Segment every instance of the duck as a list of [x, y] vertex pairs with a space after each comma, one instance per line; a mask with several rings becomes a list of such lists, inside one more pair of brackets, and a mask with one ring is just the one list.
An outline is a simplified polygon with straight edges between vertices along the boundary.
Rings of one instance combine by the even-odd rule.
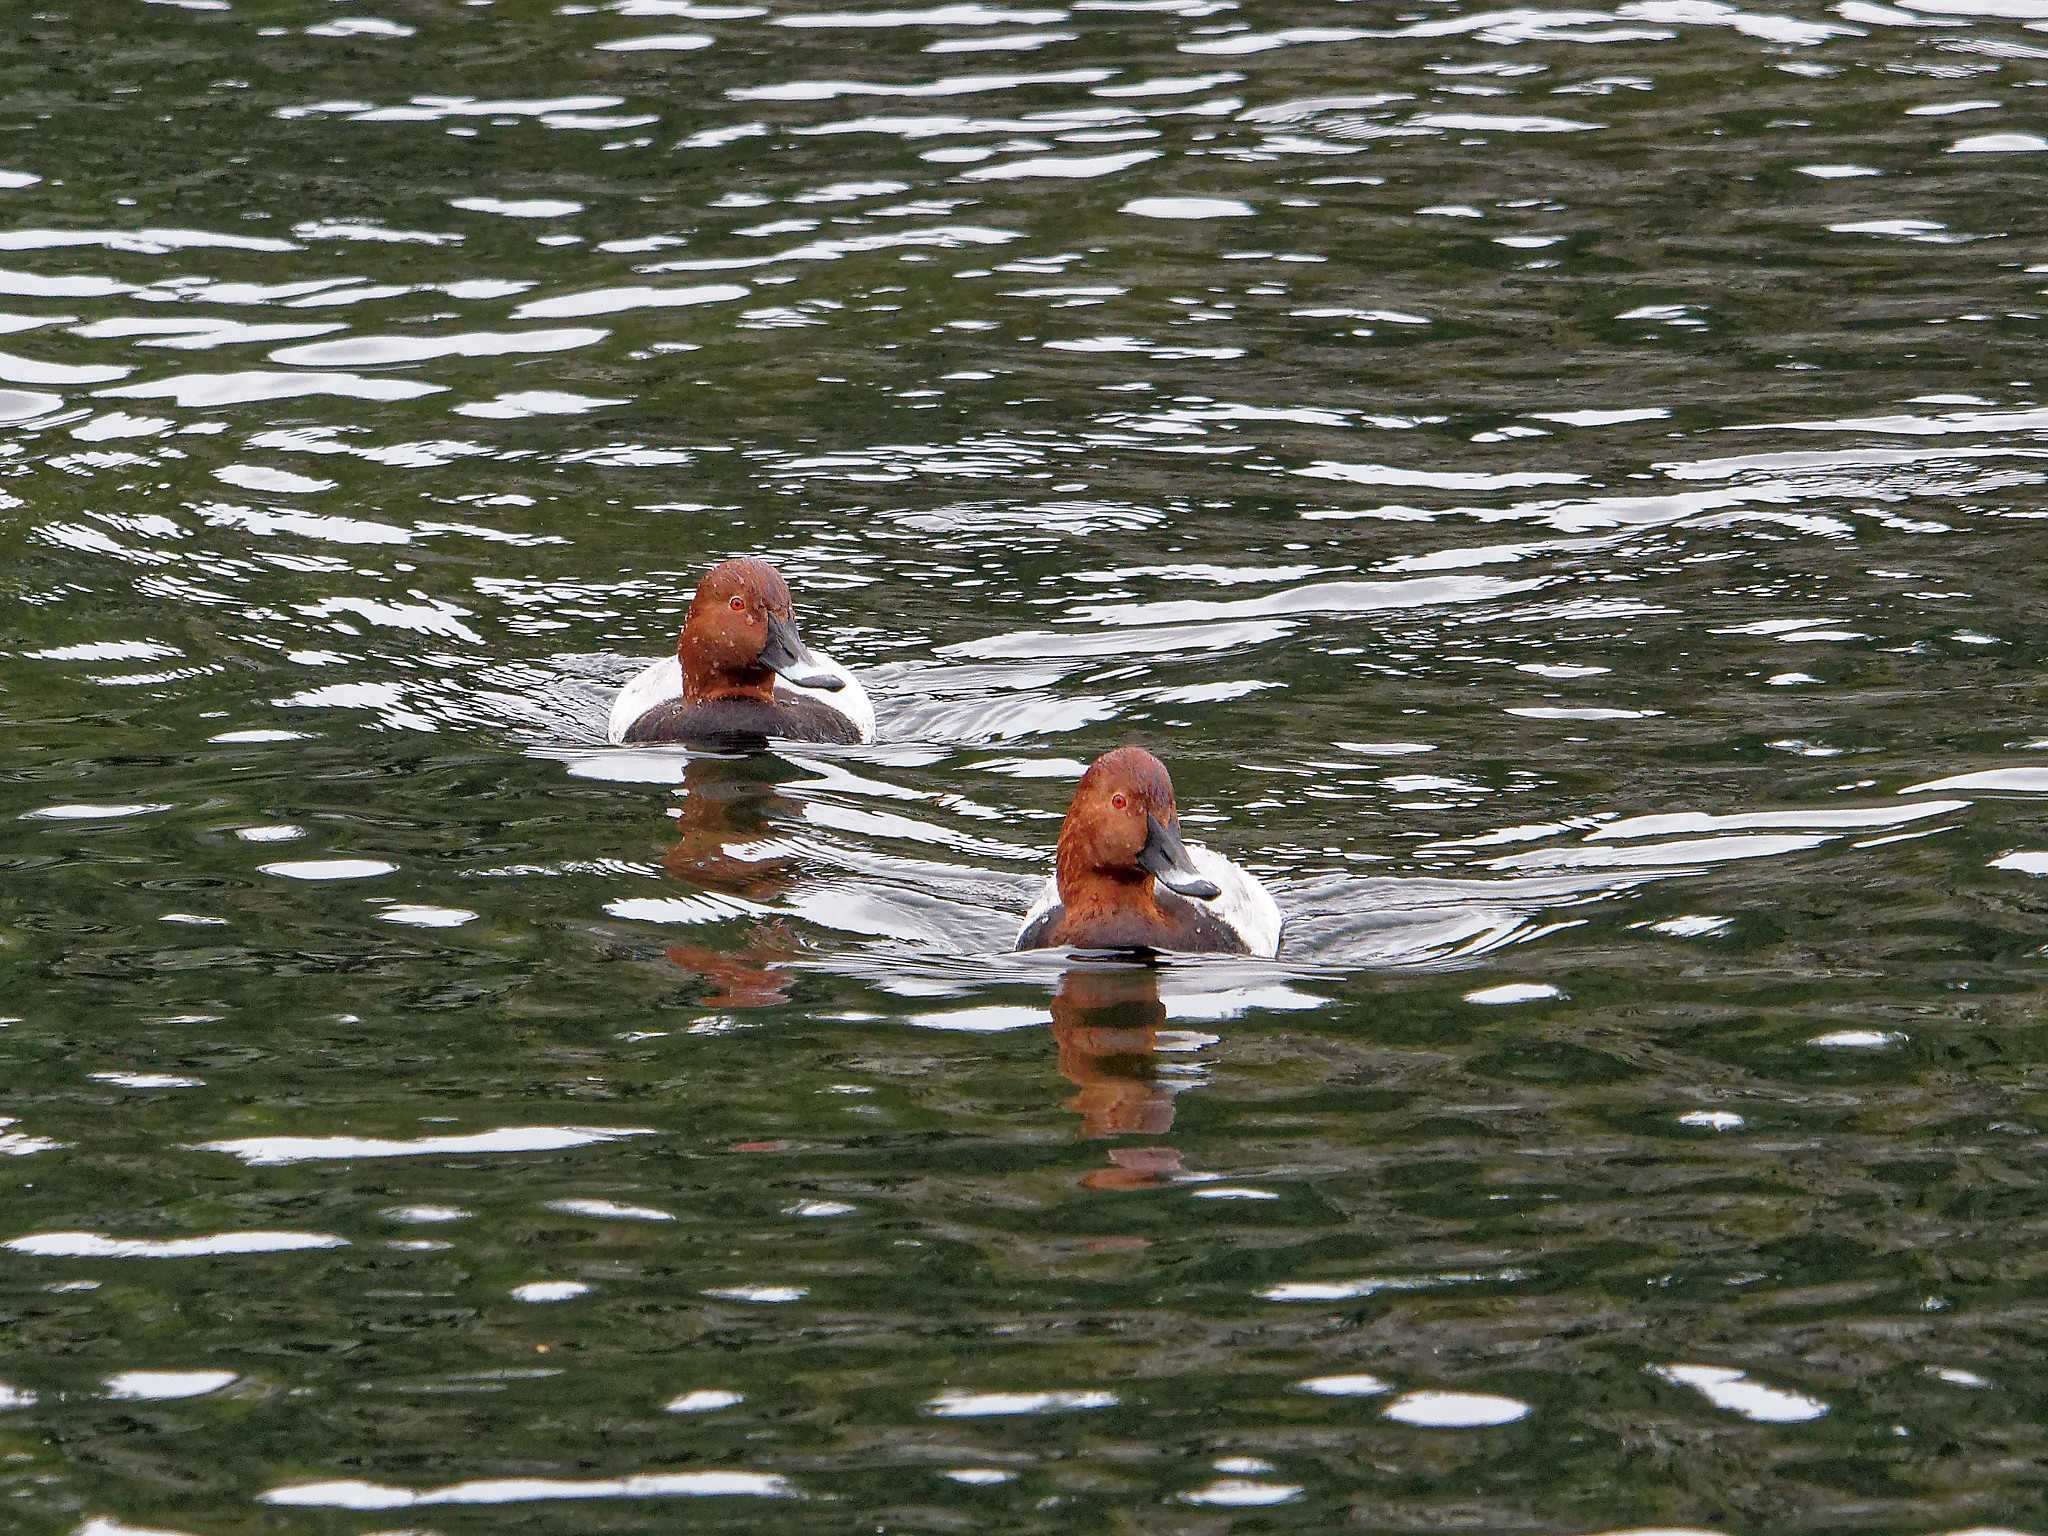
[[770, 562], [749, 556], [726, 560], [712, 567], [699, 582], [673, 652], [648, 666], [620, 689], [609, 713], [607, 735], [611, 744], [675, 744], [733, 751], [764, 745], [769, 738], [845, 745], [875, 740], [875, 711], [858, 679], [842, 665], [806, 646], [798, 632], [790, 588]]
[[1182, 842], [1172, 781], [1164, 764], [1148, 751], [1129, 745], [1100, 755], [1083, 774], [1067, 812], [1057, 844], [1055, 872], [1025, 917], [1014, 947], [1019, 951], [1058, 947], [1224, 953], [1274, 958], [1279, 951], [1283, 918], [1273, 897], [1255, 877], [1217, 853]]

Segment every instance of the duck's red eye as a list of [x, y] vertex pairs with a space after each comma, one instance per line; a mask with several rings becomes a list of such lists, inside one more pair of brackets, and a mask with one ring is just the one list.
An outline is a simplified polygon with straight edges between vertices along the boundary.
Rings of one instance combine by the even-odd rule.
[[1127, 798], [1123, 793], [1119, 792], [1112, 795], [1112, 804], [1115, 809], [1120, 811], [1126, 809], [1128, 803]]
[[747, 602], [743, 596], [735, 595], [729, 601], [729, 605], [735, 612], [744, 611]]

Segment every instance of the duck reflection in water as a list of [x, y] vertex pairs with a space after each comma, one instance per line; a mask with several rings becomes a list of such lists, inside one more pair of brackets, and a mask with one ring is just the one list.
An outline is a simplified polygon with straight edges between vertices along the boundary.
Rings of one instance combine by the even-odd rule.
[[[676, 839], [661, 861], [670, 876], [705, 891], [762, 904], [778, 901], [792, 887], [796, 860], [779, 839], [769, 817], [781, 784], [799, 771], [771, 754], [756, 754], [743, 759], [698, 757], [685, 764]], [[801, 953], [801, 943], [783, 920], [771, 919], [748, 924], [747, 942], [736, 949], [677, 943], [666, 948], [667, 958], [680, 969], [704, 977], [713, 987], [703, 1000], [711, 1008], [771, 1007], [788, 1001], [789, 976], [781, 965]]]
[[[1185, 1085], [1162, 1073], [1159, 1050], [1168, 1018], [1156, 968], [1145, 964], [1067, 968], [1050, 1003], [1060, 1073], [1078, 1089], [1065, 1105], [1081, 1115], [1080, 1135], [1087, 1139], [1163, 1136], [1171, 1130], [1175, 1116], [1174, 1096]], [[1109, 1149], [1110, 1166], [1084, 1175], [1083, 1185], [1099, 1189], [1154, 1188], [1184, 1171], [1179, 1152], [1165, 1145], [1127, 1145]]]

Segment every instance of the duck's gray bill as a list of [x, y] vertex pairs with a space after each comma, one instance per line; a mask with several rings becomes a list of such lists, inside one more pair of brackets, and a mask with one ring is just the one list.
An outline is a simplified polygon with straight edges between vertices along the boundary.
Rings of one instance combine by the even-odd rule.
[[1147, 838], [1137, 861], [1171, 891], [1193, 899], [1212, 900], [1220, 896], [1220, 888], [1198, 871], [1176, 830], [1166, 826], [1148, 811], [1147, 816]]
[[801, 688], [837, 692], [845, 687], [844, 680], [825, 669], [801, 639], [792, 620], [771, 614], [768, 620], [768, 636], [760, 654], [762, 664]]

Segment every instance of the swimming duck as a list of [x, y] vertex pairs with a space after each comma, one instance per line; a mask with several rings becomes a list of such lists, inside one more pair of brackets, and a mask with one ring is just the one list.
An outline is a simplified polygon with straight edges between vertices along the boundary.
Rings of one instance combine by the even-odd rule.
[[854, 743], [874, 740], [875, 715], [863, 687], [842, 665], [809, 649], [797, 633], [790, 590], [781, 575], [766, 561], [748, 556], [715, 565], [700, 582], [680, 632], [675, 653], [650, 665], [621, 689], [610, 711], [607, 736], [612, 743], [672, 743], [731, 750], [756, 745], [770, 737], [807, 742]]
[[1101, 755], [1081, 777], [1058, 839], [1055, 874], [1026, 916], [1015, 946], [1019, 950], [1066, 946], [1091, 949], [1143, 949], [1246, 954], [1271, 958], [1278, 953], [1283, 919], [1273, 898], [1253, 876], [1211, 851], [1182, 843], [1172, 782], [1163, 763], [1141, 748], [1123, 747]]

